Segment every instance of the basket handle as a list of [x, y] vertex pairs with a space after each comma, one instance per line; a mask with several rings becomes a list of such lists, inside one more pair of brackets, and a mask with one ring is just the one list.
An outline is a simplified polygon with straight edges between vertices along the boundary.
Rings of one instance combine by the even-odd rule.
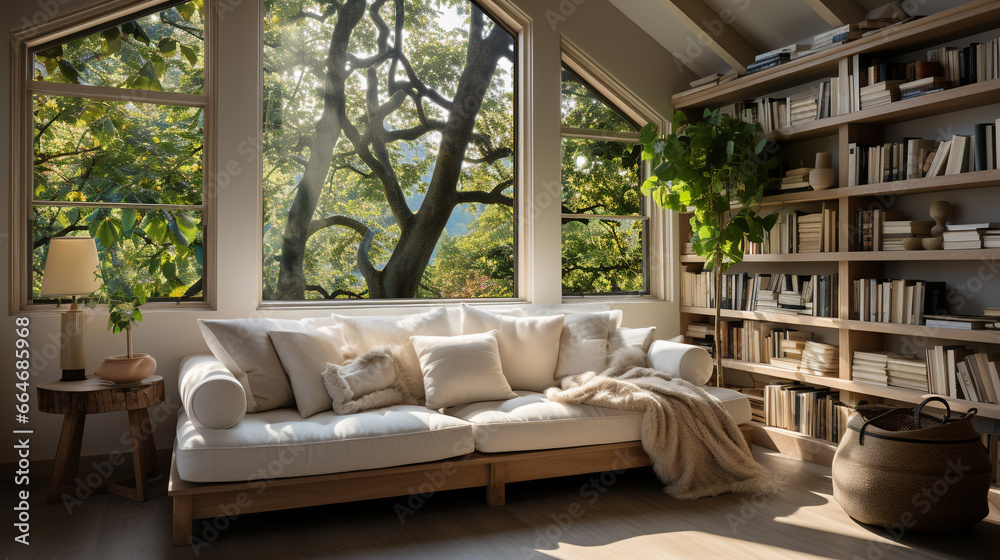
[[914, 411], [914, 423], [915, 429], [921, 429], [921, 413], [924, 406], [932, 401], [937, 401], [943, 404], [946, 410], [944, 421], [946, 422], [950, 419], [951, 411], [949, 402], [940, 397], [935, 396], [927, 398], [917, 405]]
[[865, 432], [869, 424], [886, 416], [898, 412], [894, 409], [885, 412], [864, 422], [859, 431], [859, 445], [862, 446], [864, 445]]

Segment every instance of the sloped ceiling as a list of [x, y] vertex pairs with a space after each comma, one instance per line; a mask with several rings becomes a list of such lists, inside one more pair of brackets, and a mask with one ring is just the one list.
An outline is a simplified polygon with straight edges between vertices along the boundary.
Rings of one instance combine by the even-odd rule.
[[[832, 28], [819, 15], [802, 0], [701, 0], [718, 14], [726, 14], [733, 28], [761, 53], [797, 42], [806, 43], [814, 36]], [[665, 5], [671, 0], [610, 0], [610, 2], [674, 55], [676, 64], [687, 66], [700, 77], [717, 72], [724, 73], [730, 70], [730, 66], [697, 39], [697, 34], [688, 29]], [[965, 3], [965, 0], [924, 0], [904, 2], [905, 6], [919, 5], [915, 14], [926, 15]], [[885, 4], [887, 0], [856, 0], [864, 9], [871, 10]]]

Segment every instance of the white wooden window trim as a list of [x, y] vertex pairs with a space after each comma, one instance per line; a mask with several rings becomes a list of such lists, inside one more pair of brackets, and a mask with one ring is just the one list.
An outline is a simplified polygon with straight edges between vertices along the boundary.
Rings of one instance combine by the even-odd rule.
[[[11, 183], [9, 288], [8, 305], [10, 314], [51, 311], [56, 304], [35, 304], [32, 299], [31, 248], [33, 207], [37, 205], [64, 207], [99, 207], [198, 211], [202, 213], [202, 224], [205, 255], [202, 272], [203, 301], [169, 302], [149, 302], [143, 308], [207, 308], [216, 309], [216, 274], [217, 249], [215, 192], [216, 146], [216, 72], [217, 0], [205, 0], [205, 81], [202, 94], [190, 94], [71, 84], [40, 82], [32, 79], [32, 50], [36, 47], [125, 18], [163, 6], [168, 7], [177, 3], [161, 0], [138, 2], [127, 0], [111, 0], [82, 7], [12, 32], [10, 51], [11, 116], [10, 179]], [[33, 144], [32, 95], [36, 93], [95, 99], [195, 107], [204, 109], [203, 187], [201, 205], [142, 204], [60, 201], [35, 201], [33, 197]]]

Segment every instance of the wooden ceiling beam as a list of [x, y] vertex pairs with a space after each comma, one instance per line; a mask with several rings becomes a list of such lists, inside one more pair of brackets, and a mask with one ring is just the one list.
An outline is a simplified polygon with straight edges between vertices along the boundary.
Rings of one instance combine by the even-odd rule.
[[859, 22], [865, 19], [867, 12], [856, 0], [804, 0], [806, 4], [825, 20], [832, 28]]
[[742, 73], [746, 72], [746, 66], [753, 61], [759, 50], [730, 25], [736, 14], [730, 10], [724, 10], [723, 14], [717, 13], [702, 0], [657, 0], [664, 6], [670, 10], [691, 32], [696, 40], [720, 56], [728, 65]]

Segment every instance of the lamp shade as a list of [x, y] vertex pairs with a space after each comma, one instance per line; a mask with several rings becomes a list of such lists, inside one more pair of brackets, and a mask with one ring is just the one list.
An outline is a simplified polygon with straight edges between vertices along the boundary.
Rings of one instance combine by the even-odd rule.
[[50, 239], [48, 254], [46, 259], [40, 295], [53, 297], [86, 295], [96, 291], [102, 284], [95, 274], [100, 266], [95, 240], [88, 237], [59, 237]]

